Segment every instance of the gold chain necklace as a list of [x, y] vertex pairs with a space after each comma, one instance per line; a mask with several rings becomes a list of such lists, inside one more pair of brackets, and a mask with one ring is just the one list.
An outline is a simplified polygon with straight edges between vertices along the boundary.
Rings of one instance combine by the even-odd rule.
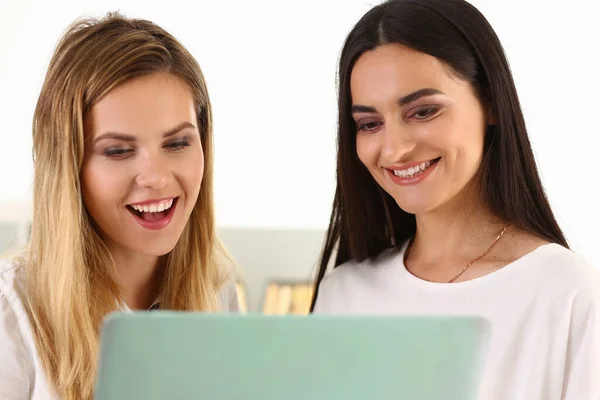
[[[486, 251], [476, 258], [471, 261], [457, 274], [450, 280], [449, 279], [448, 283], [452, 283], [458, 278], [470, 267], [476, 262], [486, 256], [503, 236], [508, 228], [510, 224], [507, 224], [493, 242], [487, 249]], [[408, 256], [408, 255], [414, 241], [411, 239], [404, 256], [405, 262]]]

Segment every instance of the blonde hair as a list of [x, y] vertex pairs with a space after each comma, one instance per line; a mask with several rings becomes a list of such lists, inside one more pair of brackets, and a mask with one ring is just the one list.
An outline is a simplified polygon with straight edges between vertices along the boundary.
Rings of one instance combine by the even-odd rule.
[[205, 161], [204, 174], [199, 197], [180, 239], [168, 256], [161, 291], [161, 309], [218, 311], [218, 290], [226, 278], [221, 261], [229, 259], [216, 238], [213, 199], [212, 117], [206, 85], [199, 65], [186, 49], [170, 34], [152, 22], [126, 18], [116, 13], [111, 13], [102, 19], [84, 19], [73, 24], [59, 42], [50, 63], [34, 114], [33, 135], [35, 170], [34, 179], [32, 235], [26, 262], [26, 291], [37, 350], [50, 384], [64, 400], [92, 399], [96, 375], [99, 328], [104, 316], [118, 307], [119, 291], [114, 278], [115, 265], [84, 206], [81, 193], [80, 171], [84, 154], [84, 118], [92, 106], [112, 89], [130, 79], [152, 73], [161, 72], [171, 73], [183, 79], [193, 91]]

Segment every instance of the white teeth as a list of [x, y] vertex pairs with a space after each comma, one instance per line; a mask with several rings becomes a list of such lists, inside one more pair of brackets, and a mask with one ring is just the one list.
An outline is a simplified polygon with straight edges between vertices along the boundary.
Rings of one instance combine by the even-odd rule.
[[170, 209], [173, 203], [173, 199], [169, 199], [155, 203], [143, 205], [131, 205], [131, 208], [139, 212], [161, 212]]
[[400, 170], [393, 170], [394, 175], [399, 176], [405, 178], [411, 178], [415, 176], [420, 174], [430, 166], [431, 166], [431, 161], [425, 161], [427, 162], [422, 162], [422, 163], [413, 167], [409, 167], [408, 169]]

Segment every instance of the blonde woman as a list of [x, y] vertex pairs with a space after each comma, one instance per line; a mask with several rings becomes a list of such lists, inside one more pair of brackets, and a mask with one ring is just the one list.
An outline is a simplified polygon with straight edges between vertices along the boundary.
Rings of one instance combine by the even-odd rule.
[[0, 263], [0, 396], [1, 400], [48, 399], [90, 399], [93, 395], [100, 323], [107, 313], [117, 310], [169, 309], [174, 310], [237, 311], [237, 300], [227, 256], [216, 240], [212, 190], [213, 165], [211, 107], [201, 69], [187, 50], [169, 33], [149, 21], [127, 19], [115, 13], [101, 20], [84, 20], [72, 25], [59, 43], [49, 67], [34, 115], [33, 136], [35, 163], [33, 224], [30, 246], [22, 256]]

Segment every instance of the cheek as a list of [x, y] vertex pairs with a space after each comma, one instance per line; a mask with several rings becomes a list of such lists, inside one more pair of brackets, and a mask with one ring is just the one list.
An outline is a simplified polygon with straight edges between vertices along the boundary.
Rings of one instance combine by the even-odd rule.
[[471, 123], [468, 118], [461, 119], [451, 119], [436, 121], [426, 127], [419, 135], [422, 141], [432, 148], [436, 149], [449, 159], [454, 160], [462, 159], [466, 157], [470, 159], [479, 157], [482, 151], [484, 131], [478, 124]]
[[204, 155], [201, 147], [197, 147], [199, 148], [194, 151], [189, 153], [189, 157], [186, 158], [186, 166], [181, 169], [181, 171], [184, 171], [184, 178], [189, 191], [190, 190], [196, 194], [199, 190], [203, 179], [204, 173]]
[[356, 143], [357, 155], [360, 160], [367, 168], [371, 168], [376, 167], [379, 155], [379, 147], [375, 138], [372, 134], [362, 134], [358, 133], [356, 139]]
[[471, 107], [466, 109], [459, 115], [457, 115], [451, 130], [450, 140], [454, 142], [456, 147], [460, 147], [462, 153], [470, 158], [476, 159], [480, 158], [482, 153], [486, 127], [486, 122], [481, 109], [477, 108], [477, 103]]
[[417, 125], [417, 129], [413, 136], [422, 144], [432, 149], [435, 149], [447, 155], [454, 153], [462, 145], [464, 136], [463, 127], [459, 126], [454, 120], [442, 116], [434, 120]]
[[115, 194], [114, 177], [110, 178], [103, 169], [98, 167], [93, 164], [84, 165], [80, 175], [82, 196], [84, 205], [90, 216], [98, 225], [102, 231], [106, 232], [105, 228], [110, 225], [110, 221], [112, 220], [116, 202], [111, 196]]
[[119, 172], [99, 163], [93, 162], [84, 163], [81, 173], [82, 193], [85, 204], [91, 211], [106, 206], [110, 201], [111, 197], [118, 193], [119, 178], [123, 171]]
[[483, 155], [484, 131], [478, 127], [465, 127], [460, 131], [455, 133], [449, 140], [450, 144], [448, 146], [453, 148], [458, 162], [462, 163], [468, 169], [477, 168]]

